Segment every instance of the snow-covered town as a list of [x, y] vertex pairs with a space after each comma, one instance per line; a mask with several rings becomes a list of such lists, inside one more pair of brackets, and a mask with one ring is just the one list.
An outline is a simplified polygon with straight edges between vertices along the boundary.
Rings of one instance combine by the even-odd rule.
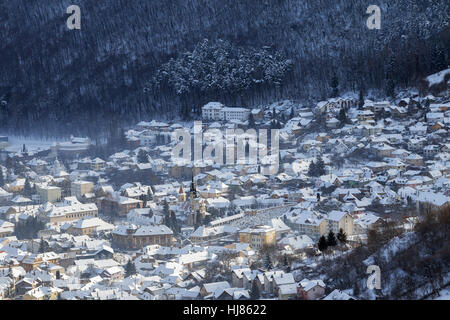
[[[72, 137], [67, 140], [41, 144], [6, 136], [0, 138], [0, 298], [31, 300], [226, 300], [269, 299], [292, 300], [355, 300], [394, 297], [395, 283], [383, 280], [386, 286], [373, 292], [365, 287], [366, 276], [359, 278], [369, 265], [380, 264], [402, 248], [425, 214], [446, 209], [450, 204], [450, 102], [448, 94], [437, 96], [420, 94], [410, 90], [392, 99], [383, 101], [355, 95], [343, 96], [306, 105], [287, 100], [254, 108], [227, 106], [219, 102], [211, 102], [201, 107], [203, 129], [244, 129], [279, 129], [278, 173], [270, 175], [261, 174], [261, 163], [214, 164], [209, 161], [173, 161], [174, 132], [181, 127], [193, 131], [193, 122], [142, 121], [113, 138], [114, 150], [86, 137]], [[368, 250], [367, 257], [359, 266], [353, 282], [337, 281], [337, 275], [329, 273], [333, 262], [361, 251]], [[436, 288], [444, 288], [450, 277], [447, 272], [439, 283], [425, 281], [413, 289], [414, 298], [446, 297], [446, 288], [436, 294]], [[394, 233], [385, 242], [381, 239], [387, 229]], [[439, 82], [439, 75], [433, 75], [428, 81]], [[401, 274], [403, 266], [391, 272]]]

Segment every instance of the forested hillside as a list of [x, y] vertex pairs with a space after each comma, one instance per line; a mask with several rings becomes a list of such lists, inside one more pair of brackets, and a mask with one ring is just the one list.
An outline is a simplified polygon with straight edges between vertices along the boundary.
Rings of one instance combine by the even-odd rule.
[[[262, 1], [206, 0], [111, 0], [105, 1], [83, 0], [0, 0], [0, 97], [3, 101], [0, 114], [1, 132], [44, 135], [75, 134], [97, 135], [107, 131], [109, 127], [156, 117], [193, 117], [191, 107], [197, 108], [209, 100], [220, 100], [225, 103], [251, 106], [286, 98], [314, 101], [331, 95], [330, 80], [336, 74], [340, 92], [376, 88], [392, 94], [393, 89], [414, 85], [417, 79], [448, 67], [450, 53], [449, 0], [414, 1], [410, 0], [377, 0], [382, 11], [381, 30], [368, 30], [366, 9], [372, 2], [363, 0], [266, 0]], [[81, 7], [81, 30], [68, 30], [66, 26], [66, 7], [75, 3]], [[178, 71], [165, 76], [166, 71]], [[186, 85], [181, 91], [179, 84]]]
[[[448, 244], [450, 233], [450, 207], [446, 206], [434, 212], [424, 212], [419, 217], [419, 221], [413, 230], [406, 232], [395, 227], [394, 223], [389, 223], [384, 226], [369, 232], [367, 246], [362, 246], [352, 251], [346, 256], [341, 256], [333, 260], [327, 260], [317, 268], [316, 273], [325, 272], [329, 283], [342, 289], [353, 289], [353, 293], [357, 298], [366, 299], [372, 299], [376, 297], [380, 299], [422, 299], [437, 295], [440, 290], [450, 285], [450, 252]], [[381, 289], [373, 290], [368, 289], [366, 283], [367, 279], [366, 268], [370, 265], [378, 265], [381, 271]]]

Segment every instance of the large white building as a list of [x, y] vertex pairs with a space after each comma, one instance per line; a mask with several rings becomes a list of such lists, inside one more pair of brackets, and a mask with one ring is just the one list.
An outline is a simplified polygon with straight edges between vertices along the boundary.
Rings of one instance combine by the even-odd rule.
[[225, 107], [222, 103], [216, 102], [210, 102], [202, 107], [202, 116], [203, 120], [220, 120], [224, 121], [235, 120], [246, 121], [248, 118], [251, 110], [246, 108], [236, 107]]

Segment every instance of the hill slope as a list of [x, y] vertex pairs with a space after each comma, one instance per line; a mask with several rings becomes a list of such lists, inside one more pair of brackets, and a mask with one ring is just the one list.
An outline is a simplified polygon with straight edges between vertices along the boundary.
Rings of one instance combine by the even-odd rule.
[[423, 1], [401, 0], [395, 1], [381, 0], [382, 30], [370, 31], [365, 26], [369, 1], [353, 0], [307, 0], [226, 1], [216, 0], [172, 0], [162, 1], [118, 0], [102, 1], [78, 0], [82, 14], [82, 31], [71, 31], [66, 28], [66, 8], [73, 3], [68, 0], [0, 0], [0, 93], [8, 103], [0, 113], [1, 129], [26, 134], [34, 132], [43, 135], [78, 133], [95, 135], [109, 127], [116, 120], [128, 122], [150, 117], [177, 116], [183, 103], [201, 104], [211, 98], [201, 92], [187, 98], [171, 90], [144, 92], [144, 88], [163, 64], [188, 52], [204, 39], [214, 40], [223, 39], [237, 47], [258, 49], [268, 45], [293, 61], [294, 67], [281, 84], [227, 95], [228, 103], [255, 104], [283, 98], [320, 98], [329, 95], [331, 75], [337, 74], [340, 90], [356, 90], [370, 87], [383, 89], [387, 78], [392, 78], [397, 86], [409, 86], [415, 78], [447, 68], [450, 48], [449, 31], [450, 4], [447, 0]]

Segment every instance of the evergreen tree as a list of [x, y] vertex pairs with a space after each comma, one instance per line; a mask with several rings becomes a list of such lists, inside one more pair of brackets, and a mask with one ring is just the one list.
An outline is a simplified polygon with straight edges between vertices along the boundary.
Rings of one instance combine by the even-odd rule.
[[388, 79], [386, 82], [386, 94], [388, 97], [395, 98], [395, 83], [393, 79]]
[[286, 254], [284, 254], [283, 259], [283, 264], [286, 268], [288, 273], [289, 271], [290, 273], [290, 265], [289, 260]]
[[250, 112], [248, 120], [248, 124], [249, 128], [255, 128], [256, 124], [255, 126], [255, 121], [252, 113]]
[[125, 131], [122, 127], [119, 132], [118, 143], [118, 145], [122, 148], [126, 148], [127, 146], [127, 140]]
[[164, 199], [163, 205], [164, 223], [166, 226], [170, 226], [170, 216], [169, 207], [168, 203], [166, 199]]
[[266, 252], [264, 256], [263, 263], [263, 265], [266, 270], [268, 270], [272, 269], [273, 266], [272, 263], [269, 252]]
[[0, 187], [3, 187], [4, 185], [4, 179], [3, 170], [4, 169], [0, 168]]
[[325, 237], [326, 236], [321, 236], [318, 243], [318, 249], [322, 252], [326, 250], [328, 246], [327, 241]]
[[294, 108], [292, 107], [290, 111], [290, 115], [289, 118], [291, 119], [295, 117]]
[[321, 176], [325, 174], [325, 164], [322, 158], [323, 157], [319, 157], [316, 165], [317, 175], [317, 176]]
[[176, 212], [172, 211], [170, 217], [171, 227], [174, 232], [174, 233], [178, 233], [178, 224], [175, 213]]
[[336, 246], [337, 245], [337, 241], [334, 232], [330, 230], [327, 237], [327, 246], [332, 247], [332, 246]]
[[128, 277], [129, 277], [136, 274], [136, 267], [134, 263], [133, 263], [130, 258], [127, 263], [125, 267], [125, 276]]
[[339, 112], [338, 119], [341, 123], [341, 125], [343, 125], [347, 123], [348, 123], [348, 119], [345, 109], [342, 107]]
[[137, 156], [138, 163], [149, 163], [148, 155], [146, 151], [142, 149], [140, 149]]
[[361, 87], [359, 91], [359, 96], [358, 109], [362, 109], [365, 103], [364, 99], [364, 95], [363, 90]]
[[331, 79], [332, 97], [337, 97], [339, 95], [339, 91], [338, 89], [339, 85], [338, 78], [336, 74], [337, 73], [333, 73], [332, 79]]
[[347, 241], [347, 236], [345, 232], [344, 232], [342, 228], [340, 228], [339, 233], [337, 235], [337, 239], [343, 244], [345, 244]]
[[143, 203], [143, 208], [146, 208], [147, 206], [147, 195], [145, 195], [141, 198], [144, 198], [142, 199]]
[[23, 194], [27, 197], [30, 197], [32, 194], [33, 193], [31, 185], [28, 179], [27, 178], [25, 182]]
[[308, 169], [308, 175], [312, 177], [317, 176], [317, 166], [315, 162], [313, 161], [311, 161], [311, 162]]
[[49, 249], [49, 247], [46, 241], [42, 238], [40, 240], [39, 250], [37, 251], [40, 253], [44, 253], [48, 251]]
[[252, 283], [252, 287], [250, 293], [250, 297], [252, 300], [256, 300], [260, 298], [260, 294], [258, 286], [255, 279]]

